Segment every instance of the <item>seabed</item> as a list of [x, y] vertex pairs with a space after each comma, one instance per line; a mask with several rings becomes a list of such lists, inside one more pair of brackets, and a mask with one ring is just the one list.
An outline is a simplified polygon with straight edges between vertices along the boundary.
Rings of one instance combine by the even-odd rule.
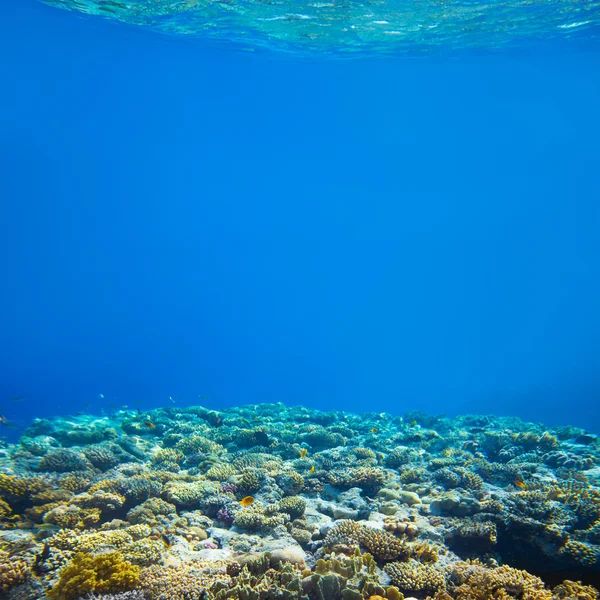
[[467, 415], [451, 418], [412, 411], [400, 417], [384, 413], [324, 412], [279, 404], [260, 404], [215, 411], [201, 406], [150, 410], [119, 410], [98, 417], [90, 414], [34, 420], [16, 444], [0, 443], [0, 597], [9, 599], [202, 600], [397, 600], [408, 598], [446, 600], [596, 600], [600, 581], [600, 450], [597, 437], [570, 425], [550, 428], [515, 418]]

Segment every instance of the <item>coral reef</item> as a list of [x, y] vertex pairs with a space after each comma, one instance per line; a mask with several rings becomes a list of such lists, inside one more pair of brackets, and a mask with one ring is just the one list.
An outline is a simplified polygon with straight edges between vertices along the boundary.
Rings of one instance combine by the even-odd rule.
[[441, 600], [596, 600], [600, 568], [600, 449], [597, 436], [569, 426], [549, 428], [507, 417], [465, 415], [452, 418], [411, 411], [401, 418], [383, 413], [352, 414], [264, 404], [215, 410], [198, 407], [161, 408], [148, 411], [122, 409], [99, 417], [90, 414], [35, 420], [16, 444], [4, 443], [0, 457], [0, 594], [11, 600], [42, 598], [72, 600], [403, 600], [403, 596]]

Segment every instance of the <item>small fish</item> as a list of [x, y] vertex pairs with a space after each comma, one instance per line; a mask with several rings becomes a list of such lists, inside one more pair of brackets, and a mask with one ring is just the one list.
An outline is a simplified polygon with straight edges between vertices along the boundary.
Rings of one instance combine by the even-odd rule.
[[513, 481], [514, 486], [520, 489], [527, 489], [527, 485], [526, 484], [523, 480], [517, 479]]
[[379, 432], [379, 429], [374, 427], [370, 429], [370, 432], [375, 434]]
[[418, 425], [418, 424], [417, 420], [412, 420], [409, 425], [410, 427], [414, 427]]
[[171, 396], [170, 395], [169, 400], [170, 402], [174, 403], [177, 401]]
[[17, 396], [12, 398], [8, 401], [12, 403], [21, 402], [25, 400], [25, 396]]
[[162, 541], [167, 548], [170, 548], [172, 545], [172, 543], [170, 539], [166, 534], [162, 533], [161, 534], [160, 536]]
[[315, 467], [316, 466], [312, 465], [309, 471], [309, 474], [313, 474], [315, 471]]
[[255, 499], [253, 496], [246, 496], [240, 500], [240, 505], [246, 507], [250, 506], [254, 503]]
[[45, 523], [41, 523], [43, 524], [34, 524], [33, 528], [38, 531], [47, 531], [58, 530], [59, 528], [58, 526], [51, 524]]
[[302, 448], [300, 452], [300, 456], [301, 458], [305, 458], [307, 455], [307, 450], [306, 448]]
[[98, 399], [102, 399], [101, 400], [105, 398], [104, 394], [100, 393], [98, 395]]
[[149, 421], [145, 421], [142, 425], [147, 428], [152, 430], [156, 428], [156, 426], [153, 422], [148, 420]]
[[0, 426], [4, 426], [12, 429], [16, 429], [17, 427], [3, 415], [0, 414]]

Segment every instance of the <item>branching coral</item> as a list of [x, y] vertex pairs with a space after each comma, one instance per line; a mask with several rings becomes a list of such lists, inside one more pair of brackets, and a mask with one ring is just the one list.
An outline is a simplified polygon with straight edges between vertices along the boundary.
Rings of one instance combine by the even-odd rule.
[[138, 567], [123, 559], [120, 553], [113, 552], [94, 556], [84, 553], [79, 553], [74, 556], [68, 565], [61, 570], [58, 583], [46, 593], [51, 600], [74, 600], [88, 592], [105, 593], [120, 592], [133, 589], [139, 585], [140, 571]]
[[398, 587], [401, 592], [421, 597], [432, 595], [439, 591], [444, 589], [446, 583], [443, 573], [434, 566], [422, 564], [412, 559], [407, 562], [393, 562], [385, 565], [384, 570], [390, 577], [393, 584]]
[[365, 548], [378, 560], [406, 560], [410, 554], [410, 550], [406, 543], [393, 535], [385, 531], [376, 530], [349, 520], [345, 520], [338, 523], [330, 529], [324, 541], [326, 547], [339, 547], [345, 543], [350, 549], [355, 543]]

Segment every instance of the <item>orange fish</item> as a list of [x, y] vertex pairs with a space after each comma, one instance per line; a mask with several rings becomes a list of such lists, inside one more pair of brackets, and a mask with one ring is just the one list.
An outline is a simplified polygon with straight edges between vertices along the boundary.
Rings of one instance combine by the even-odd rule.
[[306, 457], [307, 453], [307, 449], [303, 448], [300, 452], [300, 457], [302, 458]]
[[252, 505], [254, 503], [255, 499], [253, 496], [246, 496], [240, 500], [240, 505], [244, 506], [245, 507]]
[[315, 471], [315, 467], [316, 466], [312, 465], [309, 471], [309, 474], [313, 474]]
[[156, 428], [156, 425], [150, 421], [145, 421], [143, 424], [143, 426], [149, 429], [153, 429]]
[[527, 486], [525, 482], [521, 480], [515, 480], [513, 483], [515, 486], [521, 489], [527, 489]]

